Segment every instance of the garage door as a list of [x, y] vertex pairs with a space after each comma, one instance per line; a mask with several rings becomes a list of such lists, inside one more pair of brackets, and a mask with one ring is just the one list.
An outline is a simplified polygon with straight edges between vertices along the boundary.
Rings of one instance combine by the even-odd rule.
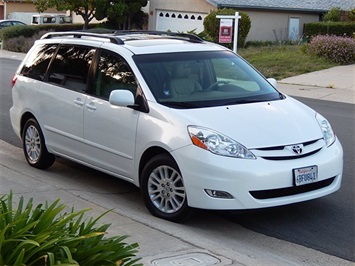
[[198, 13], [182, 12], [177, 12], [158, 10], [157, 13], [157, 18], [156, 29], [161, 31], [165, 31], [169, 30], [175, 32], [184, 32], [191, 31], [195, 30], [196, 33], [199, 33], [204, 30], [203, 25], [203, 21], [207, 14]]

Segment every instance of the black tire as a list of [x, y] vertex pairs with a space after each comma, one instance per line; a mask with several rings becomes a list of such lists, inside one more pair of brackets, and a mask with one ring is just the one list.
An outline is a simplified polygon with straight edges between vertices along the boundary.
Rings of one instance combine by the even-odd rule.
[[53, 154], [49, 153], [46, 147], [44, 137], [40, 127], [38, 123], [35, 119], [31, 118], [31, 119], [27, 120], [24, 126], [22, 133], [23, 149], [25, 157], [29, 165], [36, 168], [41, 169], [45, 169], [49, 167], [53, 164], [55, 160], [55, 156]]
[[169, 154], [161, 154], [154, 157], [147, 163], [143, 169], [141, 178], [141, 189], [144, 202], [148, 210], [155, 216], [167, 220], [175, 222], [180, 222], [188, 218], [191, 211], [187, 203], [187, 197], [181, 173], [174, 159]]

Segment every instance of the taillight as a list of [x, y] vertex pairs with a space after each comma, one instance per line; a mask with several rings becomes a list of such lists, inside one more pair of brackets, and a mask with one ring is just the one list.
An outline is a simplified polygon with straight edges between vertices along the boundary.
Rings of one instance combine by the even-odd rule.
[[17, 75], [15, 74], [12, 79], [11, 83], [11, 87], [15, 87], [14, 86], [17, 80]]

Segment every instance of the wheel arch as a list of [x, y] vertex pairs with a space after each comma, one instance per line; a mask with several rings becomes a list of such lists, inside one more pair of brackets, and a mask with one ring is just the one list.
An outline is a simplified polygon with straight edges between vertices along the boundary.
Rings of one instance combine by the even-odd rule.
[[148, 148], [142, 155], [139, 164], [139, 186], [141, 187], [142, 176], [142, 172], [144, 167], [148, 162], [150, 159], [160, 154], [165, 154], [175, 160], [171, 154], [165, 149], [161, 147], [156, 146]]
[[37, 121], [38, 121], [34, 115], [30, 112], [26, 112], [22, 115], [20, 125], [20, 133], [21, 137], [23, 134], [23, 130], [25, 125], [28, 120], [32, 118], [36, 120]]

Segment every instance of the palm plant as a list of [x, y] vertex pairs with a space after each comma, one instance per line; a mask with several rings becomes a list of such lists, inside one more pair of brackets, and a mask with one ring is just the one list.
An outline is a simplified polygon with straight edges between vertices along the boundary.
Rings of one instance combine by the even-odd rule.
[[23, 197], [20, 198], [16, 208], [14, 209], [13, 194], [11, 191], [9, 194], [0, 196], [0, 265], [11, 265], [15, 266], [32, 265], [41, 265], [45, 266], [60, 265], [119, 265], [136, 266], [141, 264], [137, 262], [141, 259], [136, 257], [139, 247], [138, 243], [128, 244], [124, 242], [127, 236], [117, 236], [105, 238], [106, 231], [110, 225], [106, 224], [97, 227], [96, 225], [99, 219], [107, 213], [107, 211], [95, 219], [91, 217], [84, 219], [84, 215], [89, 209], [75, 211], [73, 207], [69, 212], [64, 212], [67, 206], [59, 203], [59, 199], [50, 204], [46, 203], [35, 206], [32, 197], [26, 204]]

